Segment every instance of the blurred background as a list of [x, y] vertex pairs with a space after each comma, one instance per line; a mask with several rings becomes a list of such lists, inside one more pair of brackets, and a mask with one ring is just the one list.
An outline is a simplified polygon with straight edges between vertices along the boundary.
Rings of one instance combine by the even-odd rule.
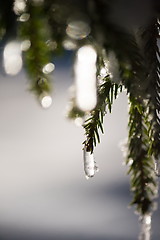
[[[0, 80], [0, 184], [0, 239], [3, 240], [48, 240], [52, 239], [67, 240], [133, 240], [137, 239], [139, 231], [138, 216], [134, 214], [134, 208], [127, 208], [131, 199], [131, 194], [129, 190], [129, 179], [126, 173], [127, 172], [119, 145], [127, 136], [127, 98], [125, 93], [120, 94], [118, 99], [115, 101], [112, 114], [107, 114], [105, 121], [105, 133], [101, 138], [101, 144], [97, 146], [95, 153], [95, 158], [99, 166], [100, 170], [93, 179], [86, 180], [83, 169], [83, 164], [82, 143], [84, 140], [84, 133], [82, 128], [75, 125], [74, 122], [67, 120], [65, 116], [67, 103], [69, 99], [69, 94], [67, 90], [73, 82], [72, 70], [71, 66], [72, 58], [69, 54], [64, 54], [66, 55], [55, 60], [55, 64], [56, 68], [53, 74], [54, 83], [53, 100], [52, 106], [48, 109], [42, 109], [37, 100], [28, 90], [26, 73], [22, 70], [18, 75], [10, 77], [1, 73]], [[158, 209], [153, 216], [152, 240], [160, 240], [159, 224], [160, 218]]]

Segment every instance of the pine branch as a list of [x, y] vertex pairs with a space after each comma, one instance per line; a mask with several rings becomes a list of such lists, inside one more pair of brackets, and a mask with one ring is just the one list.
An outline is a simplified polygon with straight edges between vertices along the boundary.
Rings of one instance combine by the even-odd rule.
[[109, 13], [107, 16], [106, 12], [110, 12], [110, 7], [109, 2], [101, 0], [98, 1], [94, 0], [92, 2], [92, 7], [90, 12], [90, 16], [92, 20], [93, 34], [96, 40], [103, 46], [106, 51], [113, 51], [115, 54], [119, 64], [119, 70], [122, 82], [126, 88], [128, 92], [129, 92], [134, 96], [141, 99], [146, 98], [146, 90], [148, 86], [148, 81], [146, 81], [146, 74], [147, 70], [144, 61], [143, 55], [141, 54], [141, 50], [138, 45], [135, 37], [132, 31], [127, 30], [124, 28], [112, 23], [109, 18]]
[[143, 45], [144, 52], [145, 62], [147, 69], [147, 80], [149, 83], [147, 90], [146, 89], [148, 96], [149, 100], [150, 116], [152, 124], [152, 152], [155, 159], [159, 159], [160, 155], [160, 118], [160, 94], [159, 96], [160, 90], [160, 60], [159, 62], [160, 52], [157, 43], [158, 32], [160, 27], [160, 25], [157, 21], [157, 19], [153, 19], [150, 25], [143, 29], [142, 34], [142, 39], [144, 46]]
[[100, 142], [100, 139], [98, 130], [100, 129], [102, 133], [104, 133], [102, 123], [103, 125], [103, 118], [106, 113], [106, 108], [107, 106], [110, 113], [111, 111], [113, 100], [114, 97], [116, 99], [118, 91], [119, 86], [116, 84], [111, 82], [110, 77], [108, 74], [104, 79], [104, 81], [98, 88], [98, 102], [96, 108], [91, 112], [90, 116], [85, 122], [83, 126], [85, 130], [86, 138], [86, 139], [83, 143], [87, 152], [89, 152], [93, 153], [94, 147], [98, 143]]
[[[144, 214], [151, 210], [153, 199], [156, 195], [155, 191], [156, 187], [155, 176], [153, 175], [154, 163], [151, 154], [153, 133], [151, 128], [150, 117], [150, 112], [145, 105], [145, 102], [148, 98], [148, 90], [150, 87], [151, 82], [148, 76], [148, 69], [155, 63], [155, 59], [152, 58], [150, 64], [146, 65], [145, 60], [146, 56], [143, 55], [140, 47], [137, 43], [136, 39], [132, 33], [127, 33], [122, 29], [110, 23], [104, 12], [104, 2], [100, 1], [94, 1], [99, 13], [96, 20], [98, 26], [102, 25], [101, 29], [103, 28], [103, 24], [105, 21], [105, 28], [103, 32], [105, 36], [103, 39], [103, 45], [106, 50], [112, 50], [114, 51], [119, 62], [121, 79], [123, 83], [132, 97], [131, 101], [131, 105], [129, 126], [130, 130], [129, 135], [129, 150], [128, 159], [132, 161], [129, 172], [131, 175], [131, 186], [134, 196], [132, 203], [137, 205], [137, 209], [139, 213]], [[159, 148], [157, 144], [155, 144], [155, 149]], [[152, 49], [155, 49], [155, 43]], [[158, 96], [157, 95], [158, 102], [160, 103]], [[150, 59], [149, 55], [146, 59]], [[153, 83], [153, 90], [155, 86]], [[154, 127], [158, 124], [154, 125]]]
[[74, 120], [78, 118], [82, 118], [85, 117], [85, 112], [81, 111], [74, 103], [70, 103], [72, 104], [68, 112], [67, 113], [67, 117], [70, 119]]
[[28, 50], [24, 53], [26, 67], [31, 79], [31, 90], [34, 91], [39, 97], [43, 92], [49, 93], [51, 90], [50, 82], [48, 77], [43, 71], [43, 67], [49, 62], [50, 62], [51, 55], [49, 46], [47, 44], [47, 40], [49, 40], [49, 30], [46, 19], [45, 20], [44, 15], [43, 9], [40, 4], [35, 6], [33, 1], [28, 1], [27, 8], [27, 14], [29, 14], [29, 19], [24, 22], [23, 21], [20, 25], [20, 35], [23, 40], [27, 40], [26, 39], [30, 41], [30, 46]]
[[130, 116], [129, 123], [129, 150], [127, 163], [130, 163], [129, 171], [128, 172], [131, 177], [131, 189], [133, 193], [133, 200], [131, 204], [135, 204], [138, 212], [143, 215], [151, 211], [153, 206], [153, 199], [155, 198], [156, 194], [157, 185], [155, 180], [155, 176], [153, 171], [154, 167], [153, 157], [149, 154], [150, 150], [150, 122], [148, 121], [148, 117], [146, 113], [147, 111], [146, 106], [141, 104], [134, 98], [130, 97], [130, 103], [131, 101], [129, 115]]
[[55, 54], [63, 53], [62, 43], [66, 35], [66, 24], [67, 20], [69, 17], [70, 8], [68, 8], [66, 1], [64, 1], [62, 0], [61, 2], [57, 0], [45, 0], [44, 3], [44, 10], [46, 14], [45, 14], [47, 17], [48, 26], [49, 24], [51, 31], [51, 35], [52, 43], [55, 45], [52, 50], [53, 50]]
[[79, 1], [73, 0], [60, 0], [62, 1], [56, 0], [45, 0], [44, 2], [44, 6], [46, 14], [48, 19], [48, 23], [49, 25], [52, 30], [52, 40], [57, 44], [56, 49], [54, 49], [54, 53], [59, 54], [63, 53], [63, 44], [66, 40], [70, 42], [74, 42], [77, 46], [79, 46], [83, 45], [86, 40], [87, 39], [81, 39], [79, 42], [79, 39], [73, 39], [67, 34], [66, 33], [67, 26], [70, 22], [80, 20], [80, 21], [84, 19], [84, 20], [88, 19], [86, 11], [87, 11], [87, 3], [88, 1], [83, 0]]

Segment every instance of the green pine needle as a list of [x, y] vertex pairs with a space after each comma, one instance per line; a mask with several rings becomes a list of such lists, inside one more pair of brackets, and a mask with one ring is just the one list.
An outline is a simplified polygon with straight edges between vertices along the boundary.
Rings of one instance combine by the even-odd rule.
[[127, 163], [130, 163], [128, 174], [130, 174], [131, 180], [131, 189], [133, 193], [133, 201], [130, 203], [136, 205], [137, 211], [142, 215], [143, 215], [151, 211], [153, 206], [153, 200], [156, 196], [157, 184], [155, 179], [155, 175], [153, 171], [154, 167], [154, 162], [153, 158], [150, 154], [150, 129], [149, 131], [150, 125], [147, 115], [146, 116], [147, 110], [147, 106], [143, 105], [133, 98], [130, 97], [130, 108], [129, 117], [130, 115], [129, 124], [129, 135], [128, 152], [128, 156]]
[[90, 116], [85, 122], [83, 126], [85, 130], [86, 139], [83, 143], [86, 149], [86, 151], [93, 153], [94, 147], [96, 146], [97, 142], [100, 143], [99, 128], [103, 134], [104, 133], [103, 126], [102, 127], [103, 122], [103, 118], [106, 113], [106, 106], [108, 109], [110, 113], [112, 109], [113, 97], [116, 99], [118, 93], [118, 89], [122, 89], [118, 85], [112, 82], [109, 75], [108, 75], [102, 80], [104, 81], [98, 88], [98, 102], [96, 107], [92, 112], [91, 110]]
[[47, 24], [47, 20], [45, 19], [44, 14], [43, 8], [39, 5], [34, 5], [33, 1], [29, 1], [31, 2], [27, 2], [27, 12], [30, 16], [28, 20], [25, 22], [20, 23], [20, 30], [19, 34], [23, 40], [29, 40], [31, 45], [29, 49], [24, 53], [24, 58], [27, 70], [29, 74], [31, 82], [30, 90], [34, 91], [38, 97], [45, 92], [45, 93], [49, 93], [51, 90], [51, 86], [49, 78], [46, 74], [43, 73], [43, 68], [46, 64], [50, 62], [51, 56], [50, 48], [47, 44], [47, 40], [49, 39], [49, 28]]

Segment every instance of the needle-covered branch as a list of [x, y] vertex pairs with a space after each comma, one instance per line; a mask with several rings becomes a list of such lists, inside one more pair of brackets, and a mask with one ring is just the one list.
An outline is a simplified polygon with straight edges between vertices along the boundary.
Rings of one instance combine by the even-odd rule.
[[104, 78], [104, 82], [98, 87], [98, 102], [96, 108], [92, 111], [91, 112], [89, 117], [85, 122], [83, 126], [85, 130], [86, 139], [83, 143], [87, 152], [89, 152], [93, 153], [94, 147], [95, 145], [96, 147], [97, 142], [100, 142], [99, 132], [99, 128], [103, 134], [103, 118], [106, 113], [106, 109], [107, 107], [109, 111], [111, 114], [112, 105], [114, 97], [116, 99], [119, 89], [122, 90], [117, 84], [113, 83], [112, 82], [109, 75]]
[[24, 53], [24, 57], [26, 66], [29, 74], [30, 75], [31, 85], [30, 89], [36, 93], [38, 97], [39, 96], [44, 92], [49, 93], [51, 90], [50, 82], [48, 77], [43, 70], [44, 66], [51, 61], [51, 50], [49, 44], [50, 35], [49, 30], [50, 30], [47, 23], [47, 18], [46, 20], [44, 13], [44, 9], [40, 6], [42, 5], [36, 5], [33, 1], [29, 1], [27, 5], [26, 11], [25, 13], [28, 19], [24, 22], [20, 22], [20, 35], [23, 40], [28, 40], [30, 44], [28, 48]]
[[128, 173], [130, 174], [131, 178], [131, 189], [133, 193], [133, 199], [132, 204], [135, 204], [138, 212], [142, 215], [148, 213], [152, 210], [153, 204], [153, 199], [155, 198], [157, 191], [157, 185], [155, 179], [155, 175], [153, 171], [154, 167], [154, 163], [153, 158], [150, 154], [150, 123], [147, 117], [147, 106], [142, 105], [142, 104], [134, 99], [135, 98], [130, 97], [129, 126], [129, 134], [128, 139], [129, 137], [128, 148], [128, 158], [127, 162], [129, 165], [129, 169]]

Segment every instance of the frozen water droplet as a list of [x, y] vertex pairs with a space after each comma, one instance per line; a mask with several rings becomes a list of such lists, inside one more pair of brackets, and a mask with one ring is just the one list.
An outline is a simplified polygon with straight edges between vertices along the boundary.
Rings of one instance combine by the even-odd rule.
[[21, 22], [25, 22], [29, 20], [30, 16], [31, 15], [27, 13], [23, 13], [19, 18], [18, 20]]
[[28, 40], [24, 40], [21, 44], [21, 49], [22, 51], [26, 51], [30, 48], [31, 44], [30, 40], [26, 39]]
[[46, 94], [42, 94], [40, 97], [40, 102], [42, 107], [45, 109], [49, 108], [52, 104], [52, 100], [51, 96], [50, 96]]
[[133, 163], [133, 159], [128, 159], [128, 166], [131, 166]]
[[48, 40], [47, 39], [46, 44], [50, 49], [50, 50], [54, 50], [53, 51], [57, 48], [57, 44], [56, 41]]
[[78, 125], [78, 127], [83, 125], [84, 121], [84, 119], [80, 117], [76, 117], [78, 118], [75, 118], [74, 122], [77, 127]]
[[78, 40], [86, 38], [89, 34], [91, 30], [89, 25], [88, 23], [84, 21], [75, 20], [70, 22], [69, 23], [66, 29], [66, 31], [67, 35], [71, 38]]
[[98, 173], [99, 169], [94, 159], [94, 157], [93, 153], [87, 152], [84, 148], [84, 171], [87, 179], [88, 179], [94, 176], [97, 171]]
[[105, 77], [107, 74], [108, 73], [105, 67], [102, 67], [100, 71], [100, 75], [101, 77]]
[[157, 177], [160, 177], [160, 161], [159, 160], [155, 160], [155, 169], [154, 170]]
[[42, 70], [44, 74], [49, 74], [55, 69], [55, 65], [53, 63], [49, 63], [45, 65]]
[[139, 238], [139, 240], [150, 240], [151, 238], [151, 214], [146, 214], [140, 217], [141, 226], [141, 230]]

